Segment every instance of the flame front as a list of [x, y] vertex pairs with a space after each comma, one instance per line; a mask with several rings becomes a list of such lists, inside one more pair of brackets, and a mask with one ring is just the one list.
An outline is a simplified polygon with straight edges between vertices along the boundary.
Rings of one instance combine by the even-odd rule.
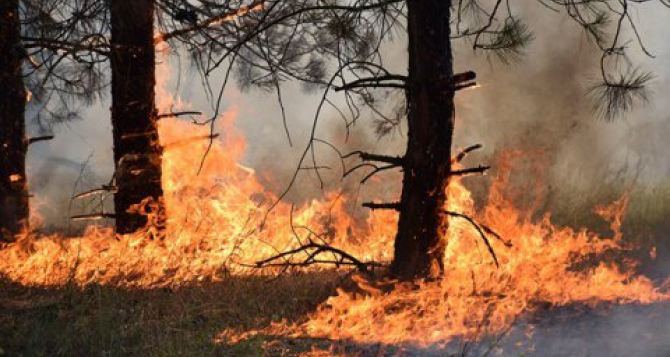
[[[151, 240], [141, 233], [115, 238], [110, 228], [90, 227], [83, 237], [67, 238], [56, 235], [38, 237], [28, 234], [22, 235], [19, 242], [0, 251], [0, 274], [25, 285], [61, 285], [71, 281], [82, 285], [97, 283], [142, 288], [221, 280], [228, 274], [252, 274], [257, 270], [245, 268], [242, 263], [250, 263], [296, 246], [297, 238], [292, 226], [311, 227], [322, 232], [327, 242], [363, 260], [390, 261], [397, 217], [390, 212], [371, 212], [366, 220], [354, 218], [346, 211], [347, 196], [334, 192], [296, 208], [281, 201], [266, 219], [267, 206], [278, 199], [260, 184], [253, 169], [240, 164], [247, 143], [234, 126], [237, 110], [231, 109], [217, 120], [217, 131], [223, 135], [210, 143], [210, 129], [175, 119], [161, 119], [159, 130], [164, 151], [163, 166], [165, 199], [168, 215], [166, 237], [162, 240]], [[626, 248], [621, 238], [621, 220], [627, 201], [625, 197], [608, 207], [601, 207], [596, 211], [611, 223], [613, 236], [604, 238], [588, 231], [553, 226], [548, 215], [536, 223], [504, 197], [503, 192], [509, 181], [509, 170], [503, 169], [494, 182], [484, 209], [476, 212], [470, 192], [458, 181], [449, 186], [449, 210], [468, 214], [496, 230], [511, 246], [495, 239], [489, 240], [500, 264], [497, 268], [480, 236], [467, 221], [453, 217], [446, 240], [445, 273], [441, 281], [420, 283], [416, 286], [399, 284], [389, 293], [360, 280], [364, 294], [341, 291], [320, 307], [305, 324], [288, 329], [291, 333], [364, 342], [433, 344], [446, 343], [456, 336], [475, 338], [483, 333], [500, 331], [508, 327], [523, 313], [546, 303], [557, 306], [573, 303], [647, 303], [667, 299], [647, 278], [634, 275], [631, 267], [624, 268], [602, 261], [594, 266], [588, 266], [591, 257]], [[157, 103], [165, 113], [186, 105], [159, 85]], [[163, 64], [157, 77], [164, 81], [170, 70]], [[203, 154], [208, 151], [207, 160], [202, 161]], [[509, 162], [502, 162], [499, 167], [509, 166]]]
[[601, 237], [588, 231], [554, 227], [547, 215], [536, 224], [502, 197], [502, 189], [506, 186], [508, 177], [501, 175], [496, 180], [491, 190], [488, 203], [480, 214], [476, 214], [470, 192], [457, 182], [450, 186], [449, 210], [471, 214], [495, 229], [502, 237], [511, 239], [511, 247], [497, 240], [490, 241], [501, 265], [496, 266], [478, 234], [470, 224], [462, 220], [452, 219], [448, 235], [444, 277], [438, 282], [424, 282], [417, 286], [401, 285], [390, 293], [368, 288], [364, 295], [341, 292], [328, 300], [301, 329], [309, 335], [367, 343], [399, 344], [404, 343], [423, 345], [447, 343], [456, 336], [476, 339], [486, 334], [495, 334], [511, 326], [522, 313], [531, 312], [542, 305], [560, 306], [575, 303], [593, 305], [604, 302], [617, 303], [650, 303], [668, 299], [668, 295], [659, 291], [648, 278], [634, 275], [631, 269], [624, 271], [613, 263], [600, 262], [593, 267], [580, 267], [597, 257], [627, 248], [622, 242], [620, 228], [627, 201], [626, 196], [607, 207], [598, 207], [597, 212], [611, 222], [613, 237]]

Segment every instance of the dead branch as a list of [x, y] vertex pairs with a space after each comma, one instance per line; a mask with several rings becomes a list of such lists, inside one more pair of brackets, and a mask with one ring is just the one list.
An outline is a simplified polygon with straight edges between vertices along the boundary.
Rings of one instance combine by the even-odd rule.
[[337, 92], [344, 90], [359, 88], [388, 88], [407, 89], [407, 85], [403, 84], [395, 83], [362, 83], [358, 84], [348, 84], [344, 86], [340, 87], [334, 87], [334, 91]]
[[404, 157], [399, 157], [401, 156], [396, 157], [384, 155], [374, 154], [361, 151], [354, 151], [341, 157], [344, 159], [355, 155], [359, 156], [361, 160], [366, 161], [373, 161], [382, 162], [390, 164], [393, 164], [397, 166], [404, 166]]
[[102, 187], [90, 190], [76, 195], [71, 198], [74, 199], [81, 199], [95, 194], [108, 192], [111, 193], [116, 193], [117, 189], [117, 187], [113, 185], [103, 185]]
[[45, 135], [47, 136], [33, 137], [26, 140], [26, 145], [30, 145], [38, 142], [45, 141], [53, 140], [55, 138], [54, 135]]
[[390, 165], [379, 167], [377, 167], [371, 172], [363, 178], [360, 182], [362, 184], [366, 183], [367, 181], [368, 180], [376, 174], [380, 172], [399, 167], [399, 165], [392, 164]]
[[70, 219], [74, 221], [83, 220], [89, 220], [110, 219], [115, 219], [117, 215], [110, 213], [95, 213], [93, 214], [88, 214], [71, 216]]
[[481, 165], [476, 167], [457, 170], [452, 171], [450, 172], [450, 176], [465, 176], [475, 174], [483, 174], [492, 167], [488, 166], [485, 166]]
[[[273, 267], [303, 267], [316, 264], [331, 264], [337, 267], [345, 265], [355, 266], [360, 272], [368, 272], [368, 267], [379, 267], [383, 265], [375, 262], [363, 262], [344, 251], [326, 244], [322, 244], [309, 240], [308, 243], [291, 250], [279, 253], [263, 260], [258, 261], [253, 265], [247, 264], [243, 266], [258, 268]], [[307, 253], [307, 257], [303, 260], [298, 262], [286, 259], [300, 253]], [[330, 253], [334, 255], [337, 260], [325, 260], [316, 258], [323, 253]], [[284, 260], [284, 262], [276, 263], [277, 260]]]
[[351, 174], [355, 171], [361, 168], [368, 167], [374, 168], [375, 170], [379, 169], [379, 167], [373, 164], [367, 163], [361, 163], [347, 170], [343, 173], [343, 177], [346, 177]]
[[191, 116], [199, 115], [198, 116], [203, 114], [202, 112], [196, 111], [182, 111], [180, 112], [173, 112], [165, 113], [157, 115], [156, 119], [158, 120], [166, 118], [176, 117], [192, 115]]
[[372, 86], [375, 84], [381, 84], [387, 81], [399, 81], [404, 83], [399, 85], [405, 88], [408, 77], [401, 75], [397, 75], [387, 74], [389, 75], [371, 77], [361, 78], [349, 83], [339, 86], [334, 87], [335, 92], [355, 88]]
[[456, 85], [457, 85], [464, 82], [473, 81], [476, 79], [476, 73], [473, 71], [465, 71], [467, 72], [458, 73], [453, 75], [452, 80], [455, 86]]
[[487, 248], [495, 263], [496, 267], [499, 267], [499, 263], [495, 252], [488, 238], [485, 233], [487, 233], [493, 236], [497, 239], [501, 241], [505, 246], [510, 247], [512, 246], [511, 242], [505, 240], [499, 235], [489, 227], [480, 223], [476, 222], [473, 218], [465, 214], [457, 212], [445, 210], [443, 213], [449, 216], [459, 218], [465, 220], [473, 226], [487, 247]]
[[[406, 89], [407, 85], [406, 83], [408, 79], [407, 76], [399, 75], [394, 75], [388, 74], [388, 75], [372, 77], [362, 78], [349, 83], [347, 83], [341, 86], [337, 86], [333, 88], [335, 92], [357, 88], [377, 88], [381, 87], [396, 88]], [[388, 81], [399, 81], [403, 83], [393, 83]]]
[[362, 204], [363, 207], [368, 208], [372, 210], [382, 209], [389, 210], [393, 210], [400, 211], [400, 202], [384, 203], [366, 202]]
[[475, 144], [464, 149], [452, 159], [452, 163], [456, 163], [460, 162], [471, 152], [482, 148], [483, 146], [480, 144]]

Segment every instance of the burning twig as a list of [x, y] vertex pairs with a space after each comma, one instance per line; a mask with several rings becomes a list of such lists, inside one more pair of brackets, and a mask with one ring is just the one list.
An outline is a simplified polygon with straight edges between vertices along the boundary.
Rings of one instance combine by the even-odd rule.
[[485, 232], [493, 236], [502, 242], [506, 247], [511, 247], [511, 242], [505, 240], [498, 234], [490, 228], [482, 224], [477, 222], [471, 217], [465, 214], [457, 212], [449, 211], [446, 210], [442, 212], [449, 216], [463, 219], [472, 225], [479, 234], [485, 244], [497, 267], [499, 267], [499, 263], [497, 257], [493, 248]]
[[[273, 267], [304, 267], [316, 264], [330, 264], [338, 267], [347, 265], [354, 266], [361, 272], [368, 272], [368, 267], [381, 267], [381, 264], [374, 262], [363, 262], [344, 251], [326, 244], [321, 244], [308, 239], [308, 243], [291, 250], [279, 253], [266, 259], [258, 261], [252, 265], [243, 265], [256, 268]], [[306, 253], [307, 257], [303, 260], [298, 262], [289, 260], [290, 257], [300, 253]], [[336, 260], [325, 260], [316, 258], [323, 253], [332, 253], [336, 258]], [[276, 263], [277, 260], [285, 260], [282, 262]]]
[[[370, 267], [382, 267], [383, 265], [374, 261], [368, 262], [364, 262], [356, 258], [352, 255], [340, 249], [331, 246], [323, 236], [306, 226], [295, 226], [293, 214], [296, 207], [292, 205], [289, 218], [291, 230], [299, 246], [297, 248], [282, 252], [279, 252], [276, 248], [277, 254], [263, 260], [258, 261], [253, 264], [241, 264], [242, 266], [254, 268], [281, 267], [283, 272], [292, 267], [305, 267], [317, 264], [334, 265], [337, 267], [344, 266], [355, 266], [360, 272], [368, 272]], [[302, 229], [307, 231], [308, 235], [304, 243], [296, 229]], [[307, 255], [305, 259], [298, 261], [290, 259], [301, 252]], [[332, 260], [318, 258], [323, 254], [331, 254], [333, 258]], [[316, 238], [319, 242], [312, 238]]]
[[477, 87], [478, 86], [477, 82], [468, 82], [470, 83], [466, 83], [458, 85], [457, 84], [454, 88], [455, 91], [465, 90], [464, 89]]
[[70, 219], [74, 221], [81, 220], [89, 220], [110, 219], [115, 219], [117, 215], [110, 213], [95, 213], [93, 214], [88, 214], [71, 216]]

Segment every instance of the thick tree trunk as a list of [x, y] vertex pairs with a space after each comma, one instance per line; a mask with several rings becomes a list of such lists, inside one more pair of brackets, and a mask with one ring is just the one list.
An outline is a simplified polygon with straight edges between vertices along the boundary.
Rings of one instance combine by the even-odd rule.
[[18, 8], [18, 0], [1, 0], [0, 6], [0, 154], [0, 239], [11, 240], [28, 223], [29, 211], [25, 163], [27, 147], [25, 137], [25, 122], [24, 115], [26, 99], [26, 94], [22, 76], [22, 54], [20, 38], [20, 22]]
[[116, 225], [117, 233], [131, 233], [147, 224], [147, 217], [138, 213], [128, 212], [130, 208], [148, 198], [159, 205], [153, 209], [162, 211], [161, 161], [162, 151], [158, 141], [154, 88], [155, 84], [155, 53], [153, 41], [154, 0], [111, 0], [112, 53], [111, 57], [112, 77], [112, 115], [113, 137], [117, 192], [115, 196]]
[[395, 254], [390, 273], [402, 279], [430, 276], [441, 273], [445, 244], [442, 239], [448, 228], [446, 217], [442, 214], [447, 200], [445, 189], [448, 184], [451, 166], [451, 149], [454, 126], [454, 109], [453, 68], [449, 26], [451, 0], [422, 0], [418, 1], [407, 1], [408, 11], [409, 64], [408, 115], [408, 141], [404, 164], [404, 174], [398, 230], [395, 242]]

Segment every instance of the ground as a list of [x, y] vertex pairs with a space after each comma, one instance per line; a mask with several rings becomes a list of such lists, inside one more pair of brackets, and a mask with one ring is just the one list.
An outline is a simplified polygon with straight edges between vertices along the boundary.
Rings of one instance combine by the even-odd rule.
[[[0, 282], [0, 355], [13, 356], [343, 356], [449, 356], [464, 350], [468, 356], [670, 356], [670, 304], [584, 307], [577, 305], [559, 308], [544, 307], [526, 316], [498, 342], [496, 335], [474, 344], [453, 343], [445, 349], [436, 347], [390, 346], [298, 337], [287, 337], [267, 331], [273, 322], [300, 323], [340, 285], [345, 284], [347, 277], [339, 272], [326, 272], [293, 274], [277, 278], [231, 278], [221, 282], [209, 282], [187, 287], [128, 290], [105, 286], [46, 288], [28, 288], [6, 281]], [[532, 324], [533, 340], [528, 339], [529, 328]]]

